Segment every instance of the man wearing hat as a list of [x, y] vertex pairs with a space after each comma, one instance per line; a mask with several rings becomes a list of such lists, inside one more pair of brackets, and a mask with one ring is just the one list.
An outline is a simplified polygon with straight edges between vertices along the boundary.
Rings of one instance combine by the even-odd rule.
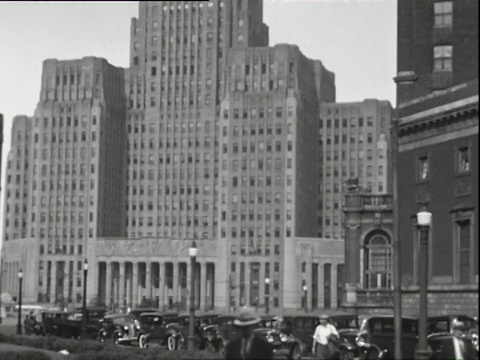
[[253, 359], [269, 360], [273, 358], [273, 346], [264, 339], [254, 336], [253, 330], [255, 329], [260, 320], [261, 319], [253, 315], [253, 311], [247, 308], [243, 308], [238, 318], [234, 320], [233, 324], [240, 330], [240, 336], [229, 342], [225, 348], [225, 359], [228, 360], [255, 360]]
[[334, 325], [328, 322], [329, 317], [325, 314], [321, 314], [319, 318], [320, 322], [316, 328], [313, 336], [312, 353], [317, 355], [317, 359], [329, 359], [334, 355], [329, 346], [329, 343], [333, 337], [339, 338], [339, 335]]

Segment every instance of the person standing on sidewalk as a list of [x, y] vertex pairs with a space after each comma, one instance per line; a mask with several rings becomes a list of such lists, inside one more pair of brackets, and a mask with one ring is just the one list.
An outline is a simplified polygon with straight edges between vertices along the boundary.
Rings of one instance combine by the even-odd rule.
[[319, 318], [320, 322], [316, 328], [313, 337], [312, 354], [316, 354], [317, 358], [325, 360], [330, 359], [334, 355], [333, 350], [329, 344], [333, 339], [334, 337], [339, 338], [339, 335], [334, 325], [328, 322], [329, 316], [323, 313]]
[[245, 307], [241, 311], [237, 319], [234, 320], [233, 325], [239, 329], [241, 335], [228, 343], [225, 348], [225, 360], [269, 360], [273, 358], [273, 346], [265, 340], [259, 337], [255, 336], [253, 331], [258, 325], [260, 318], [256, 317], [251, 309]]

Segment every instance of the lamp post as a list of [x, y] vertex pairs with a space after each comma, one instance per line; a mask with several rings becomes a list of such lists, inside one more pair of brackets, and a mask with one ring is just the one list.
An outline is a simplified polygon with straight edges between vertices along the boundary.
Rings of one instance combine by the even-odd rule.
[[87, 307], [86, 303], [87, 291], [86, 283], [88, 270], [88, 264], [87, 259], [84, 260], [83, 269], [83, 297], [82, 318], [82, 323], [81, 336], [82, 340], [87, 338]]
[[269, 313], [269, 292], [270, 278], [266, 277], [268, 278], [265, 278], [265, 301], [266, 315], [270, 314]]
[[190, 293], [190, 302], [189, 323], [188, 346], [188, 350], [195, 351], [195, 327], [194, 329], [195, 318], [195, 273], [196, 257], [198, 253], [198, 249], [196, 245], [195, 241], [193, 241], [191, 246], [188, 251], [191, 260], [190, 264], [191, 268]]
[[22, 313], [22, 288], [23, 276], [23, 272], [21, 268], [18, 273], [19, 285], [18, 307], [18, 317], [16, 334], [21, 336], [22, 332], [22, 325], [21, 321]]
[[[391, 133], [391, 157], [393, 197], [393, 265], [392, 269], [393, 275], [394, 335], [394, 358], [398, 360], [402, 359], [402, 305], [401, 282], [401, 248], [399, 222], [399, 207], [398, 184], [398, 135], [399, 127], [398, 108], [395, 111], [395, 117], [392, 122]], [[393, 79], [396, 84], [403, 87], [408, 86], [412, 92], [413, 90], [412, 86], [417, 82], [418, 78], [414, 71], [400, 71]], [[399, 94], [397, 86], [397, 106], [406, 100]]]
[[306, 314], [308, 311], [308, 307], [307, 298], [308, 288], [306, 284], [305, 283], [302, 287], [304, 294], [304, 310]]
[[429, 229], [431, 225], [432, 214], [425, 207], [421, 211], [417, 213], [417, 225], [420, 232], [420, 244], [419, 267], [419, 289], [420, 287], [419, 296], [419, 341], [417, 351], [417, 359], [422, 360], [427, 360], [429, 353], [427, 341], [427, 328], [428, 306], [427, 296], [428, 288], [428, 245]]

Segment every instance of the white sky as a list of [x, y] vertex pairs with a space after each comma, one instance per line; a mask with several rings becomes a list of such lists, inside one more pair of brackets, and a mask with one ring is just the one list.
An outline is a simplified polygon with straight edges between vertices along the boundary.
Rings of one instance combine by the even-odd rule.
[[[44, 2], [0, 1], [0, 111], [4, 116], [4, 136], [1, 183], [3, 189], [6, 156], [10, 147], [11, 123], [15, 115], [33, 115], [39, 97], [42, 61], [48, 58], [73, 59], [89, 56], [103, 57], [116, 66], [128, 67], [130, 19], [138, 16], [138, 4], [132, 1], [90, 2], [73, 1], [65, 2]], [[285, 43], [296, 44], [307, 57], [321, 60], [326, 67], [336, 75], [337, 102], [360, 101], [366, 98], [388, 100], [395, 106], [395, 87], [392, 79], [396, 72], [396, 0], [264, 0], [264, 22], [269, 26], [270, 44]], [[4, 223], [0, 218], [0, 230]], [[0, 208], [3, 210], [3, 199]]]

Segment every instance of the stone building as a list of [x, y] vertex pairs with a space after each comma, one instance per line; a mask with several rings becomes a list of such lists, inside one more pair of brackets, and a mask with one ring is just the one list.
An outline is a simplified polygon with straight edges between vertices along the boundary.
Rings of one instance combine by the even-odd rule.
[[[197, 307], [206, 310], [227, 311], [242, 305], [265, 307], [265, 292], [269, 293], [272, 311], [337, 307], [343, 275], [343, 241], [316, 238], [318, 127], [319, 103], [335, 101], [334, 75], [318, 61], [305, 58], [296, 46], [280, 45], [268, 48], [268, 28], [263, 22], [262, 1], [216, 1], [204, 2], [139, 2], [139, 17], [132, 19], [130, 68], [119, 69], [96, 57], [68, 61], [48, 60], [44, 61], [40, 99], [33, 118], [16, 119], [8, 172], [4, 251], [3, 291], [16, 294], [17, 271], [24, 270], [24, 301], [75, 305], [82, 300], [82, 261], [88, 259], [87, 299], [116, 309], [134, 307], [150, 299], [160, 308], [185, 307], [191, 270], [187, 250], [194, 239], [199, 249], [196, 288]], [[302, 285], [307, 285], [307, 294], [302, 294]]]
[[397, 96], [398, 136], [399, 140], [397, 162], [398, 181], [399, 233], [401, 244], [402, 285], [404, 312], [408, 314], [418, 314], [418, 271], [419, 235], [415, 225], [415, 215], [425, 204], [433, 215], [430, 231], [428, 269], [429, 314], [442, 313], [459, 313], [478, 314], [478, 216], [478, 1], [400, 1], [398, 5], [398, 55]]
[[402, 265], [402, 286], [405, 313], [418, 314], [418, 280], [419, 233], [415, 226], [415, 214], [425, 205], [433, 215], [430, 229], [428, 257], [429, 305], [429, 313], [466, 313], [472, 315], [478, 314], [478, 125], [478, 79], [469, 83], [463, 84], [401, 104], [398, 109], [400, 118], [399, 133], [398, 177], [399, 213], [399, 226], [402, 243], [401, 261]]
[[320, 200], [318, 207], [318, 224], [317, 236], [326, 238], [345, 239], [343, 220], [344, 194], [346, 193], [345, 184], [350, 179], [358, 179], [358, 184], [365, 193], [380, 194], [385, 194], [392, 189], [387, 176], [389, 172], [389, 160], [390, 130], [393, 111], [389, 102], [372, 99], [368, 99], [361, 102], [337, 103], [320, 103], [320, 113], [318, 177], [320, 182], [318, 189]]

